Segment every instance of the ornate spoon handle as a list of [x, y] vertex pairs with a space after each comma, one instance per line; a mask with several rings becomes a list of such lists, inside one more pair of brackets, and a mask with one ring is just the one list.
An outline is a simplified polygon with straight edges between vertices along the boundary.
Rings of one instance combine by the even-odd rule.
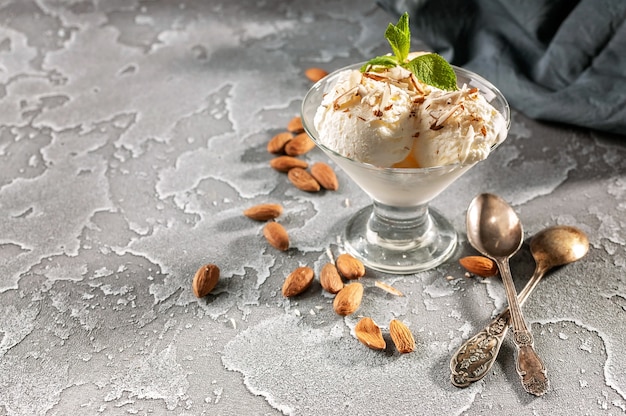
[[524, 389], [529, 393], [539, 396], [543, 395], [547, 390], [549, 386], [549, 381], [546, 374], [546, 368], [542, 361], [534, 349], [534, 341], [532, 333], [527, 325], [518, 302], [517, 295], [509, 267], [508, 258], [502, 257], [501, 258], [495, 257], [494, 259], [498, 265], [504, 285], [508, 300], [512, 326], [513, 330], [513, 339], [518, 351], [516, 362], [516, 368]]
[[468, 387], [470, 384], [483, 378], [492, 367], [496, 359], [502, 343], [502, 341], [508, 331], [510, 323], [510, 313], [508, 308], [487, 325], [487, 326], [465, 342], [452, 357], [450, 362], [451, 378], [451, 383], [458, 387]]
[[[452, 357], [450, 362], [451, 382], [458, 387], [467, 387], [472, 383], [483, 378], [492, 367], [497, 357], [504, 338], [510, 327], [510, 312], [508, 307], [484, 328], [466, 341]], [[519, 305], [522, 306], [544, 275], [547, 270], [538, 267], [518, 296]]]

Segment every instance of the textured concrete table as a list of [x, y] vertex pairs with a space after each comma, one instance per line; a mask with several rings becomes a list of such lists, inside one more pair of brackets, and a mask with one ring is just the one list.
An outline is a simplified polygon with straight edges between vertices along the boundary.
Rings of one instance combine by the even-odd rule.
[[[532, 121], [515, 112], [509, 138], [488, 161], [477, 166], [434, 202], [458, 228], [461, 240], [455, 258], [434, 270], [404, 277], [367, 272], [364, 301], [358, 314], [371, 316], [385, 328], [392, 317], [404, 321], [414, 333], [418, 348], [411, 354], [369, 351], [351, 333], [357, 317], [341, 318], [332, 311], [332, 296], [323, 294], [318, 282], [301, 297], [286, 301], [279, 291], [286, 274], [301, 264], [319, 269], [328, 259], [328, 250], [338, 254], [337, 238], [346, 219], [370, 201], [340, 172], [340, 191], [310, 194], [294, 189], [284, 175], [270, 168], [266, 144], [297, 112], [309, 84], [302, 71], [313, 66], [330, 70], [388, 51], [381, 33], [391, 18], [368, 1], [284, 1], [37, 1], [7, 0], [0, 5], [0, 343], [0, 415], [137, 414], [216, 415], [545, 414], [624, 414], [626, 410], [626, 174], [624, 139]], [[450, 384], [448, 364], [452, 351], [507, 305], [500, 279], [466, 278], [456, 259], [472, 252], [464, 235], [464, 214], [470, 199], [482, 191], [498, 193], [513, 205], [525, 225], [526, 237], [551, 224], [575, 224], [589, 234], [592, 249], [584, 260], [552, 272], [524, 307], [553, 384], [548, 394], [538, 399], [523, 392], [514, 369], [512, 344], [509, 339], [487, 378], [464, 390]], [[266, 245], [259, 224], [242, 216], [242, 209], [262, 202], [280, 202], [286, 209], [280, 221], [290, 233], [293, 247], [284, 254]], [[191, 279], [198, 266], [210, 262], [218, 264], [223, 276], [214, 292], [201, 300], [192, 296]], [[526, 246], [511, 262], [518, 289], [532, 272], [534, 264]], [[374, 287], [375, 280], [383, 280], [407, 294], [399, 299]], [[303, 158], [309, 161], [328, 160], [316, 149]]]

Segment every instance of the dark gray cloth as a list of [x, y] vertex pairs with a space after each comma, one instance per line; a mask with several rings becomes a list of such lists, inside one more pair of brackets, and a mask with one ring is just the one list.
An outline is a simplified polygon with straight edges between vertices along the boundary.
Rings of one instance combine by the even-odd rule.
[[453, 64], [464, 67], [482, 75], [499, 88], [514, 108], [535, 119], [558, 122], [626, 135], [626, 0], [379, 0], [378, 4], [397, 19], [405, 11], [409, 13], [412, 36], [421, 40]]

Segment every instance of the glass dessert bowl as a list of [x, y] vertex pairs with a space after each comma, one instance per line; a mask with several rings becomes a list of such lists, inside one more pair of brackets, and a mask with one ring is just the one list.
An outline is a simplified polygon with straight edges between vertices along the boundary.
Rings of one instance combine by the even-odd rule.
[[[337, 70], [316, 83], [307, 93], [302, 104], [302, 119], [305, 130], [319, 148], [335, 162], [357, 185], [372, 198], [373, 204], [362, 209], [349, 219], [342, 236], [342, 244], [345, 251], [358, 258], [369, 268], [393, 274], [409, 274], [433, 268], [444, 262], [453, 254], [457, 244], [457, 234], [450, 222], [434, 209], [429, 206], [430, 202], [476, 163], [464, 164], [460, 163], [442, 166], [422, 168], [399, 168], [379, 167], [344, 156], [320, 142], [314, 119], [325, 95], [334, 85], [339, 74], [346, 69], [359, 69], [362, 63]], [[496, 87], [480, 76], [462, 68], [453, 67], [459, 85], [479, 88], [480, 93], [504, 118], [507, 131], [510, 125], [510, 110], [506, 100]], [[496, 149], [497, 143], [490, 151]]]

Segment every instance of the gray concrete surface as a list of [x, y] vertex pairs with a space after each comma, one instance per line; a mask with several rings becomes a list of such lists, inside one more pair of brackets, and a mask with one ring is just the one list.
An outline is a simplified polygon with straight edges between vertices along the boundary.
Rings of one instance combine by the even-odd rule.
[[[479, 164], [433, 203], [454, 222], [462, 240], [454, 259], [434, 270], [404, 277], [367, 271], [364, 301], [358, 314], [373, 317], [384, 329], [392, 317], [404, 321], [414, 333], [418, 346], [414, 354], [370, 351], [352, 335], [356, 317], [341, 318], [332, 311], [332, 296], [323, 294], [318, 282], [301, 297], [286, 301], [279, 292], [285, 275], [301, 264], [319, 269], [328, 259], [328, 250], [338, 254], [337, 238], [346, 219], [370, 201], [341, 171], [339, 192], [302, 193], [269, 167], [265, 144], [296, 114], [310, 84], [302, 72], [312, 66], [333, 70], [387, 51], [382, 34], [391, 18], [369, 1], [100, 1], [0, 1], [0, 323], [0, 415], [279, 415], [416, 415], [565, 414], [618, 415], [626, 413], [626, 234], [626, 151], [621, 138], [533, 121], [514, 111], [510, 137], [486, 162]], [[574, 224], [588, 233], [592, 247], [585, 260], [553, 271], [523, 307], [551, 377], [551, 391], [539, 399], [524, 393], [515, 374], [512, 343], [508, 339], [489, 377], [464, 390], [450, 384], [448, 364], [452, 351], [506, 306], [500, 279], [466, 278], [456, 259], [473, 252], [464, 235], [464, 212], [474, 195], [487, 191], [499, 194], [515, 207], [529, 236], [550, 224]], [[266, 245], [260, 224], [243, 217], [242, 209], [263, 202], [281, 202], [286, 210], [280, 221], [290, 233], [293, 248], [283, 254]], [[195, 269], [209, 261], [220, 266], [222, 278], [212, 295], [196, 300], [190, 288]], [[526, 246], [511, 262], [515, 281], [520, 289], [535, 266]], [[407, 294], [399, 299], [373, 287], [381, 279]], [[319, 150], [312, 151], [304, 159], [329, 161]]]

